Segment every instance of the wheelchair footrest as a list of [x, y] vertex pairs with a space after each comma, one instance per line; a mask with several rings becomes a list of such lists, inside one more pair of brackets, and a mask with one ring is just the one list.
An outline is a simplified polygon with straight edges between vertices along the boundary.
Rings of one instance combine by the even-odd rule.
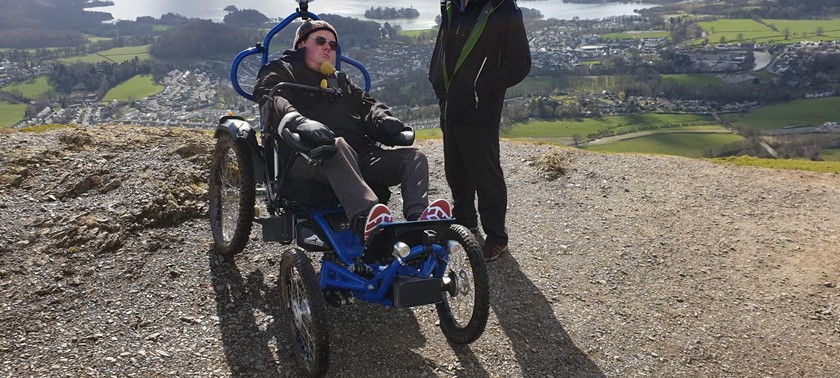
[[442, 291], [442, 280], [435, 278], [401, 277], [396, 277], [392, 285], [393, 299], [393, 306], [397, 308], [411, 307], [430, 304], [438, 303], [443, 300]]
[[273, 242], [290, 243], [293, 239], [292, 224], [293, 220], [291, 215], [282, 215], [256, 219], [255, 221], [262, 225], [263, 239], [265, 241]]

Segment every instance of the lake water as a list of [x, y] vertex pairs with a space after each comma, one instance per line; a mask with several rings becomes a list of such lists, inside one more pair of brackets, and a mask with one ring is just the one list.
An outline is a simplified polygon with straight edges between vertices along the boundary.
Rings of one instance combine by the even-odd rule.
[[[270, 18], [283, 18], [293, 13], [298, 4], [291, 0], [276, 1], [255, 0], [113, 0], [113, 6], [90, 9], [111, 13], [115, 19], [126, 20], [134, 20], [139, 16], [150, 16], [158, 18], [163, 14], [173, 12], [186, 17], [208, 19], [220, 22], [227, 13], [222, 9], [231, 4], [240, 9], [256, 9]], [[419, 11], [420, 17], [415, 19], [387, 20], [390, 24], [401, 25], [404, 30], [426, 29], [434, 26], [434, 17], [440, 13], [439, 0], [394, 0], [386, 2], [371, 0], [320, 0], [309, 3], [309, 10], [319, 15], [329, 13], [349, 17], [364, 19], [364, 11], [372, 6], [379, 7], [407, 8], [412, 7]], [[624, 3], [588, 4], [565, 3], [561, 0], [540, 0], [538, 1], [518, 1], [519, 6], [540, 10], [545, 18], [570, 19], [577, 17], [581, 19], [597, 19], [615, 16], [634, 14], [634, 9], [650, 8], [656, 5], [640, 3]], [[380, 22], [384, 20], [374, 20]]]

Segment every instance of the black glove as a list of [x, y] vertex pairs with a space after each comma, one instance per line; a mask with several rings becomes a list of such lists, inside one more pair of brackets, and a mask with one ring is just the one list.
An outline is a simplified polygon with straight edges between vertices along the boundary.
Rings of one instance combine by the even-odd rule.
[[303, 122], [299, 123], [294, 131], [300, 134], [302, 138], [306, 139], [319, 144], [334, 144], [335, 134], [325, 125], [316, 121], [304, 118]]
[[305, 117], [296, 112], [293, 112], [286, 115], [283, 120], [286, 127], [291, 131], [299, 134], [301, 138], [320, 145], [334, 144], [335, 140], [335, 134], [325, 125], [317, 121], [312, 120]]
[[390, 135], [394, 135], [399, 133], [404, 130], [405, 126], [404, 123], [395, 117], [391, 116], [386, 116], [379, 119], [379, 128], [386, 134]]

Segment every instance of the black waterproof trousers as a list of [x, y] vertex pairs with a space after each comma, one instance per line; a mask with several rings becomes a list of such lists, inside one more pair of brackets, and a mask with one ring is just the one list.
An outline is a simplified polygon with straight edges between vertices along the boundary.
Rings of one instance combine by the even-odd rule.
[[287, 174], [289, 181], [315, 181], [331, 185], [346, 213], [349, 220], [364, 215], [379, 201], [369, 185], [388, 187], [400, 185], [403, 199], [403, 214], [406, 219], [416, 219], [428, 205], [427, 191], [429, 178], [427, 157], [423, 152], [415, 148], [384, 149], [373, 147], [359, 155], [350, 147], [344, 139], [339, 137], [335, 139], [338, 152], [335, 156], [316, 166], [311, 165], [301, 158], [295, 159]]
[[[453, 203], [453, 215], [458, 223], [470, 228], [478, 227], [478, 215], [488, 244], [507, 245], [508, 237], [505, 227], [507, 200], [507, 188], [500, 162], [499, 125], [478, 125], [442, 120], [445, 161], [445, 174], [452, 193]], [[476, 211], [476, 194], [478, 206]]]

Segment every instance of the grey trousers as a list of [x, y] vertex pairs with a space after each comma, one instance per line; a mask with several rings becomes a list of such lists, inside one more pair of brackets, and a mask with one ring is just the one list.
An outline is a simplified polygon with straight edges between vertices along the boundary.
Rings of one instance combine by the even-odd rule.
[[359, 155], [348, 145], [344, 139], [339, 137], [335, 139], [338, 152], [335, 156], [315, 166], [311, 165], [303, 159], [296, 159], [286, 175], [290, 181], [314, 181], [329, 184], [335, 192], [349, 219], [367, 215], [368, 211], [379, 201], [369, 185], [390, 187], [400, 185], [403, 199], [403, 216], [409, 220], [416, 219], [428, 205], [428, 188], [429, 178], [427, 157], [423, 152], [415, 148], [404, 148], [387, 150], [376, 147], [370, 149]]

